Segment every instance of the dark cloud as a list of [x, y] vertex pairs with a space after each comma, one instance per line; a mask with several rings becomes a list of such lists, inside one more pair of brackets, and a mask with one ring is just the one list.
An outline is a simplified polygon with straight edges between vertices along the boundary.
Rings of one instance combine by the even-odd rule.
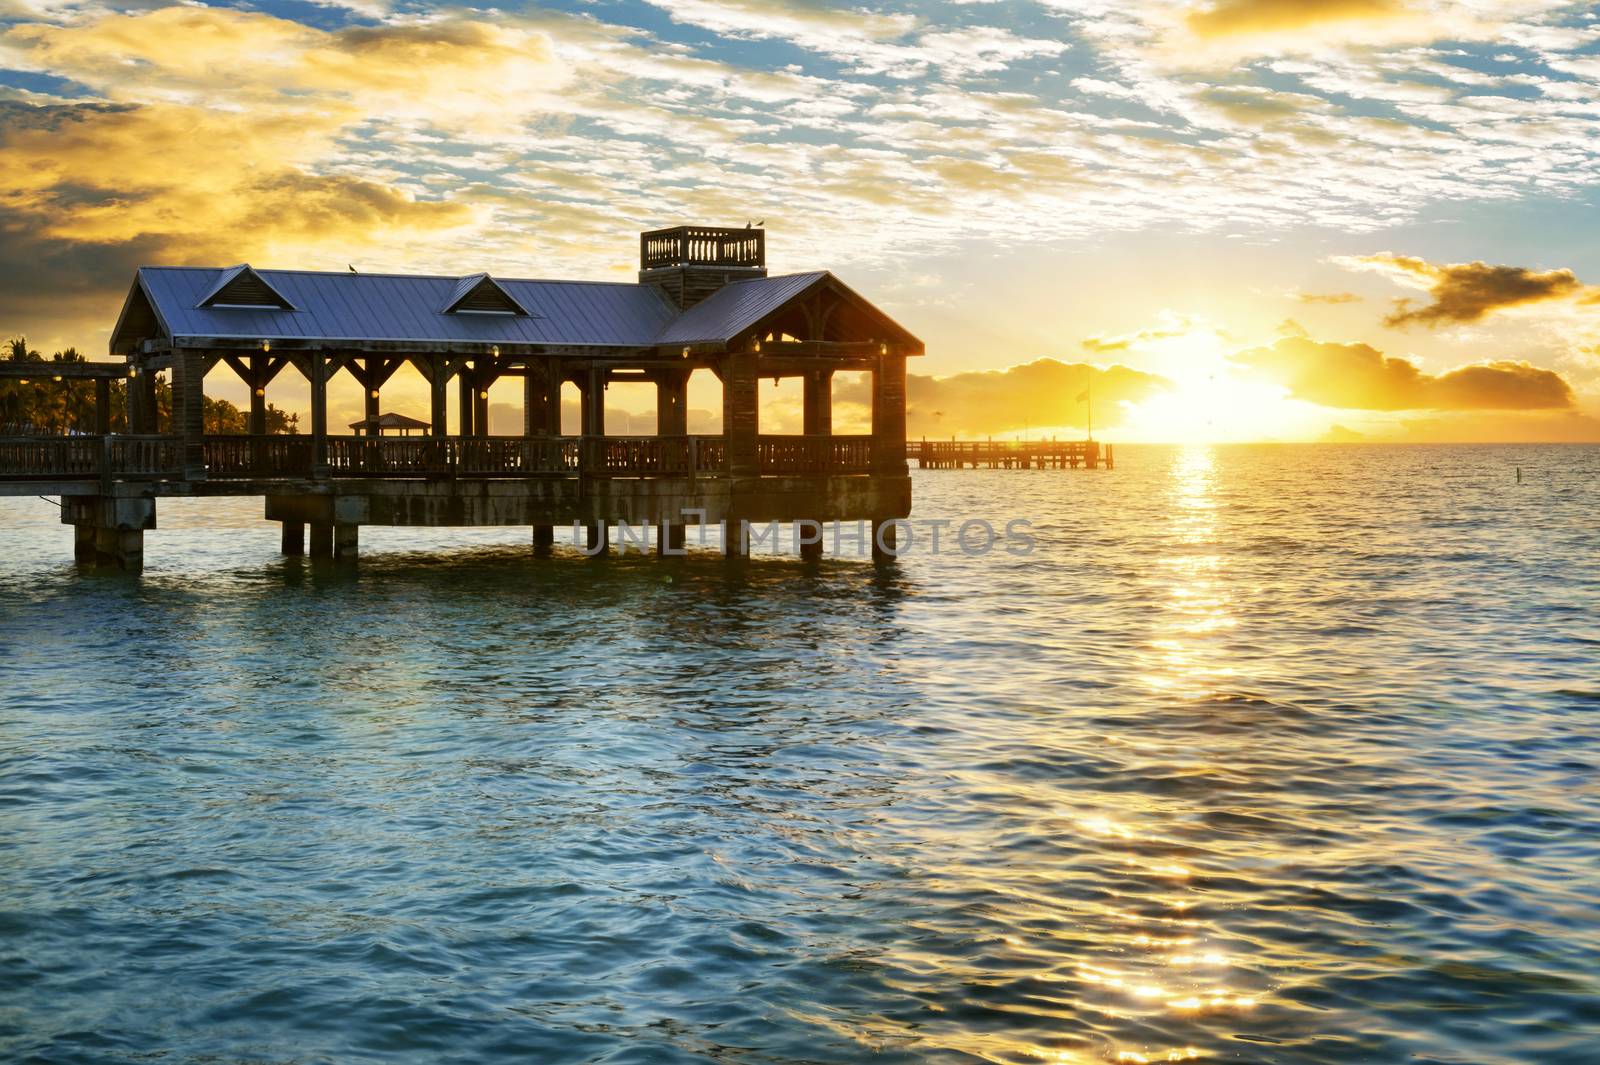
[[1247, 350], [1232, 356], [1235, 362], [1288, 387], [1295, 397], [1327, 407], [1381, 411], [1416, 410], [1543, 410], [1572, 408], [1574, 401], [1572, 390], [1560, 374], [1522, 362], [1505, 360], [1465, 366], [1437, 375], [1429, 374], [1407, 359], [1387, 356], [1368, 345], [1320, 342], [1304, 336], [1286, 336], [1269, 347]]
[[[908, 374], [908, 433], [912, 436], [985, 436], [1042, 427], [1082, 427], [1086, 421], [1086, 404], [1077, 398], [1088, 388], [1092, 389], [1095, 425], [1109, 427], [1120, 422], [1123, 403], [1141, 401], [1171, 387], [1167, 379], [1121, 366], [1103, 368], [1045, 358], [1002, 370], [964, 373], [945, 378]], [[835, 388], [835, 400], [841, 403], [870, 404], [870, 382], [840, 381]]]
[[276, 151], [312, 134], [294, 116], [250, 116], [183, 106], [35, 105], [0, 100], [0, 307], [0, 328], [99, 352], [140, 264], [217, 265], [259, 258], [277, 247], [335, 247], [342, 260], [377, 241], [446, 230], [467, 220], [468, 211], [457, 203], [415, 200], [392, 186], [348, 175], [318, 175], [275, 160]]
[[1403, 283], [1428, 287], [1431, 303], [1415, 308], [1409, 300], [1397, 301], [1397, 311], [1385, 320], [1389, 326], [1477, 321], [1499, 309], [1579, 295], [1586, 289], [1570, 269], [1535, 271], [1523, 267], [1488, 264], [1482, 261], [1437, 265], [1416, 257], [1385, 254], [1338, 260], [1354, 268], [1380, 272]]

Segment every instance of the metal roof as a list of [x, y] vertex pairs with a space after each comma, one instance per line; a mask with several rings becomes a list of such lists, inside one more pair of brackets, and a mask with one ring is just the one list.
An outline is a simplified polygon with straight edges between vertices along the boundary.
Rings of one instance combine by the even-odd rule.
[[402, 341], [634, 347], [651, 344], [656, 333], [676, 315], [676, 308], [661, 290], [651, 285], [499, 279], [499, 284], [529, 315], [465, 315], [440, 313], [462, 279], [458, 277], [260, 270], [259, 275], [292, 303], [296, 309], [199, 307], [200, 298], [216, 285], [218, 270], [201, 268], [142, 267], [138, 276], [165, 331], [172, 337]]
[[444, 306], [440, 308], [442, 313], [452, 313], [466, 297], [481, 285], [486, 284], [490, 285], [515, 306], [518, 313], [525, 314], [530, 313], [494, 279], [486, 271], [460, 278], [452, 291]]
[[173, 338], [225, 338], [251, 340], [365, 341], [643, 348], [659, 345], [728, 342], [831, 275], [823, 271], [733, 282], [681, 313], [661, 288], [650, 284], [508, 279], [491, 279], [528, 314], [453, 314], [444, 312], [487, 275], [465, 277], [263, 270], [253, 272], [291, 303], [292, 309], [200, 306], [204, 297], [237, 274], [241, 268], [142, 267], [113, 341], [114, 349], [139, 289], [148, 297], [162, 332]]
[[658, 333], [657, 344], [677, 344], [728, 340], [801, 294], [828, 275], [825, 271], [731, 282], [679, 315]]

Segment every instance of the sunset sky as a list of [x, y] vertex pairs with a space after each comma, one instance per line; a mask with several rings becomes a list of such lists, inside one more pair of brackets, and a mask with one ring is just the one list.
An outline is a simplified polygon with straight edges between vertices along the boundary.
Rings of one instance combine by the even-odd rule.
[[[846, 5], [794, 0], [601, 0], [496, 9], [359, 0], [224, 5], [0, 0], [0, 330], [48, 351], [70, 344], [98, 357], [138, 264], [228, 265], [633, 280], [639, 230], [684, 222], [731, 225], [765, 220], [773, 273], [830, 268], [928, 342], [910, 387], [913, 435], [1081, 431], [1083, 366], [1094, 366], [1096, 434], [1119, 440], [1600, 440], [1600, 15], [1593, 4], [1530, 0], [1063, 0]], [[426, 406], [420, 381], [400, 380], [385, 407]], [[215, 392], [242, 400], [244, 391], [219, 370]], [[293, 408], [298, 381], [272, 399]]]

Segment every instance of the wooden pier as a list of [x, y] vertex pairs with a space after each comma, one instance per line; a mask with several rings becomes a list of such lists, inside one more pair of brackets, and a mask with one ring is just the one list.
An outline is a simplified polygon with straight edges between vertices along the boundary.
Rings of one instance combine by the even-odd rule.
[[919, 469], [1075, 469], [1114, 468], [1113, 446], [1095, 441], [931, 441], [925, 440], [907, 443], [907, 459], [916, 461]]
[[[160, 496], [262, 496], [267, 519], [281, 522], [285, 554], [309, 554], [354, 558], [361, 526], [530, 526], [533, 550], [548, 551], [556, 525], [582, 525], [590, 552], [604, 553], [612, 524], [654, 525], [659, 552], [683, 547], [685, 524], [725, 524], [724, 552], [744, 556], [746, 523], [867, 521], [874, 557], [893, 557], [895, 523], [910, 514], [911, 486], [906, 457], [906, 358], [924, 353], [921, 341], [826, 271], [768, 278], [760, 230], [681, 227], [642, 235], [638, 284], [255, 270], [244, 264], [226, 269], [141, 268], [113, 332], [110, 363], [0, 363], [0, 378], [95, 379], [98, 400], [92, 435], [0, 437], [0, 494], [59, 496], [81, 561], [138, 570]], [[431, 387], [426, 436], [336, 435], [329, 432], [328, 381], [342, 371], [360, 384], [368, 430], [382, 429], [381, 389], [408, 362]], [[209, 435], [204, 424], [206, 374], [225, 365], [252, 394], [247, 435]], [[657, 436], [611, 436], [605, 430], [605, 394], [611, 383], [649, 384], [656, 392]], [[293, 369], [311, 384], [310, 433], [268, 435], [266, 391], [280, 372]], [[798, 377], [804, 386], [804, 433], [778, 436], [759, 431], [759, 382]], [[839, 370], [871, 375], [872, 433], [856, 436], [832, 433], [832, 378]], [[722, 384], [722, 435], [688, 433], [688, 381], [703, 369]], [[513, 437], [488, 435], [489, 388], [506, 377], [521, 383], [524, 432]], [[577, 435], [561, 433], [562, 389], [575, 386], [582, 420]], [[112, 432], [111, 386], [125, 399], [126, 432]], [[456, 381], [458, 416], [451, 420], [445, 387]], [[803, 557], [821, 555], [821, 539], [798, 545]], [[156, 390], [158, 374], [170, 379], [170, 401]]]

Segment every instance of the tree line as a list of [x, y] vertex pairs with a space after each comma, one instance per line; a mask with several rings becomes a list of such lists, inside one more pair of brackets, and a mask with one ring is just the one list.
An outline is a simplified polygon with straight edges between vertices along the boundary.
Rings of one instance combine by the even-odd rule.
[[[15, 336], [0, 347], [0, 362], [38, 364], [38, 378], [0, 378], [0, 435], [51, 435], [95, 432], [95, 383], [91, 380], [52, 380], [52, 365], [87, 362], [83, 355], [71, 347], [47, 357], [29, 347], [25, 336]], [[226, 400], [205, 396], [203, 414], [205, 434], [240, 435], [248, 433], [248, 412]], [[112, 382], [110, 424], [113, 432], [127, 432], [127, 381]], [[168, 381], [156, 378], [156, 432], [171, 432], [172, 388]], [[298, 416], [268, 403], [266, 409], [266, 429], [269, 434], [298, 433]]]

